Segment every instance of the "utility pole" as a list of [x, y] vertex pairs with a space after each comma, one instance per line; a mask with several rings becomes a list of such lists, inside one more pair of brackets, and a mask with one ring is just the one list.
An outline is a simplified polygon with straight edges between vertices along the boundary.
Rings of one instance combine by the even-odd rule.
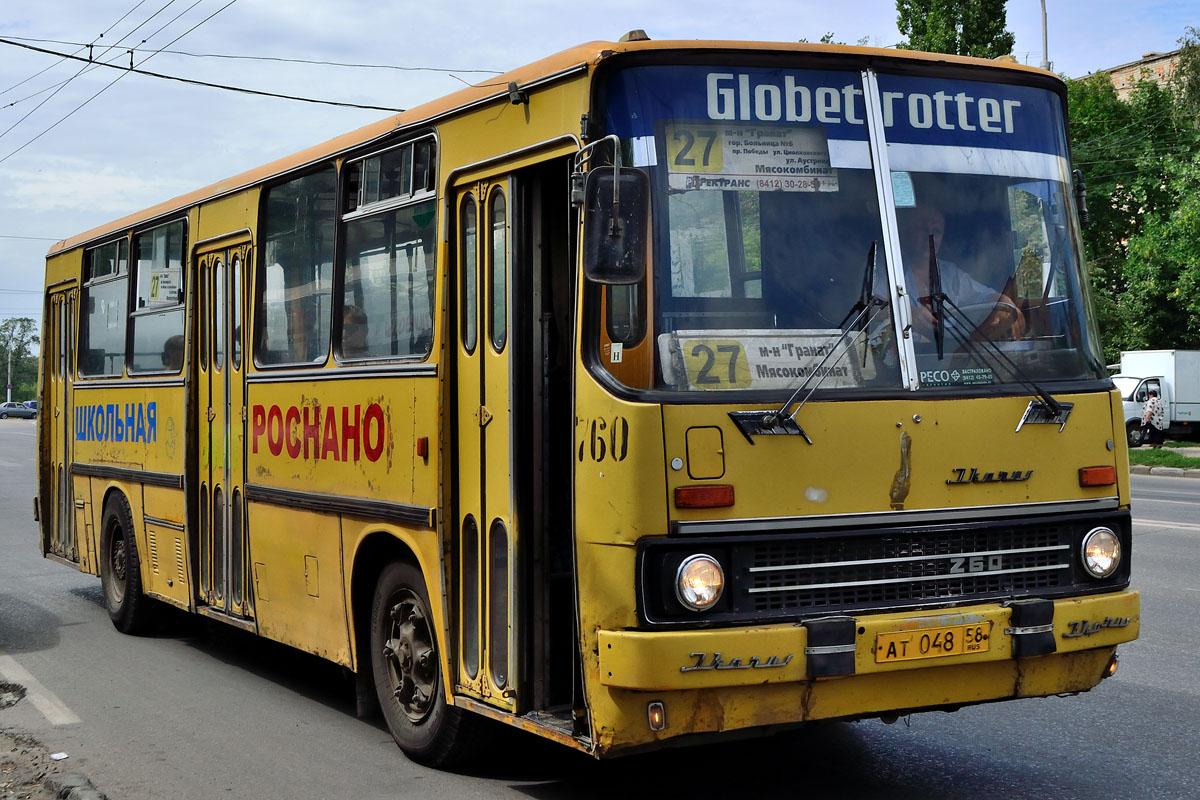
[[1051, 65], [1048, 57], [1046, 3], [1045, 0], [1041, 0], [1043, 52], [1043, 55], [1040, 67], [1046, 70], [1051, 70]]

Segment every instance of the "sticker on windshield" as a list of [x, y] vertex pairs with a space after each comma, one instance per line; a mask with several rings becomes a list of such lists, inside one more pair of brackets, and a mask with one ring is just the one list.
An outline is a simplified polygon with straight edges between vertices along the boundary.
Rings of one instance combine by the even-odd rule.
[[809, 378], [823, 388], [861, 387], [865, 383], [860, 357], [855, 357], [847, 339], [839, 329], [813, 329], [792, 331], [764, 330], [677, 331], [660, 335], [658, 341], [664, 380], [669, 384], [694, 390], [770, 389], [794, 388]]
[[995, 382], [993, 369], [989, 368], [932, 369], [923, 369], [919, 371], [919, 379], [922, 386], [927, 387], [972, 385], [989, 385]]
[[676, 190], [745, 190], [749, 191], [838, 192], [837, 172], [831, 165], [825, 128], [814, 126], [771, 126], [676, 122], [665, 125], [665, 134], [670, 188]]

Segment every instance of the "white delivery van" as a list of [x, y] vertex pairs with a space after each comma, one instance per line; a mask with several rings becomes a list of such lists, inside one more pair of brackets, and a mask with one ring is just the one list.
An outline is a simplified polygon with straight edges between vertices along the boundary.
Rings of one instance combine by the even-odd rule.
[[1122, 393], [1127, 435], [1131, 447], [1137, 445], [1143, 405], [1147, 398], [1149, 389], [1157, 388], [1166, 405], [1166, 413], [1169, 424], [1168, 433], [1178, 436], [1194, 436], [1200, 433], [1200, 350], [1148, 350], [1144, 351], [1122, 351], [1120, 370], [1112, 379]]

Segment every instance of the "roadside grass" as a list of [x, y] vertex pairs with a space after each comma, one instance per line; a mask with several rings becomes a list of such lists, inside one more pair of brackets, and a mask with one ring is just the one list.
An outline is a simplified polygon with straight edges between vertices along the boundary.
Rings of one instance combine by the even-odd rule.
[[1200, 468], [1200, 458], [1189, 457], [1175, 452], [1170, 448], [1179, 447], [1196, 447], [1196, 442], [1166, 441], [1162, 449], [1155, 449], [1144, 447], [1129, 450], [1130, 465], [1144, 465], [1154, 467]]

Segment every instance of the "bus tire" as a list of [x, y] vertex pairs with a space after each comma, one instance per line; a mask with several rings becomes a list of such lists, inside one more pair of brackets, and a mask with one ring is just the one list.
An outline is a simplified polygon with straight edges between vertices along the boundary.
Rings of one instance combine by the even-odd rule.
[[447, 704], [435, 624], [429, 609], [428, 594], [420, 570], [410, 562], [398, 561], [386, 565], [378, 580], [371, 609], [370, 628], [371, 667], [380, 706], [394, 740], [410, 759], [429, 766], [440, 767], [450, 766], [468, 755], [472, 747], [479, 721], [462, 710]]
[[115, 627], [124, 634], [142, 633], [152, 622], [153, 612], [151, 599], [142, 594], [140, 563], [129, 504], [125, 496], [117, 492], [111, 495], [104, 507], [100, 545], [100, 565], [101, 581], [108, 613]]

